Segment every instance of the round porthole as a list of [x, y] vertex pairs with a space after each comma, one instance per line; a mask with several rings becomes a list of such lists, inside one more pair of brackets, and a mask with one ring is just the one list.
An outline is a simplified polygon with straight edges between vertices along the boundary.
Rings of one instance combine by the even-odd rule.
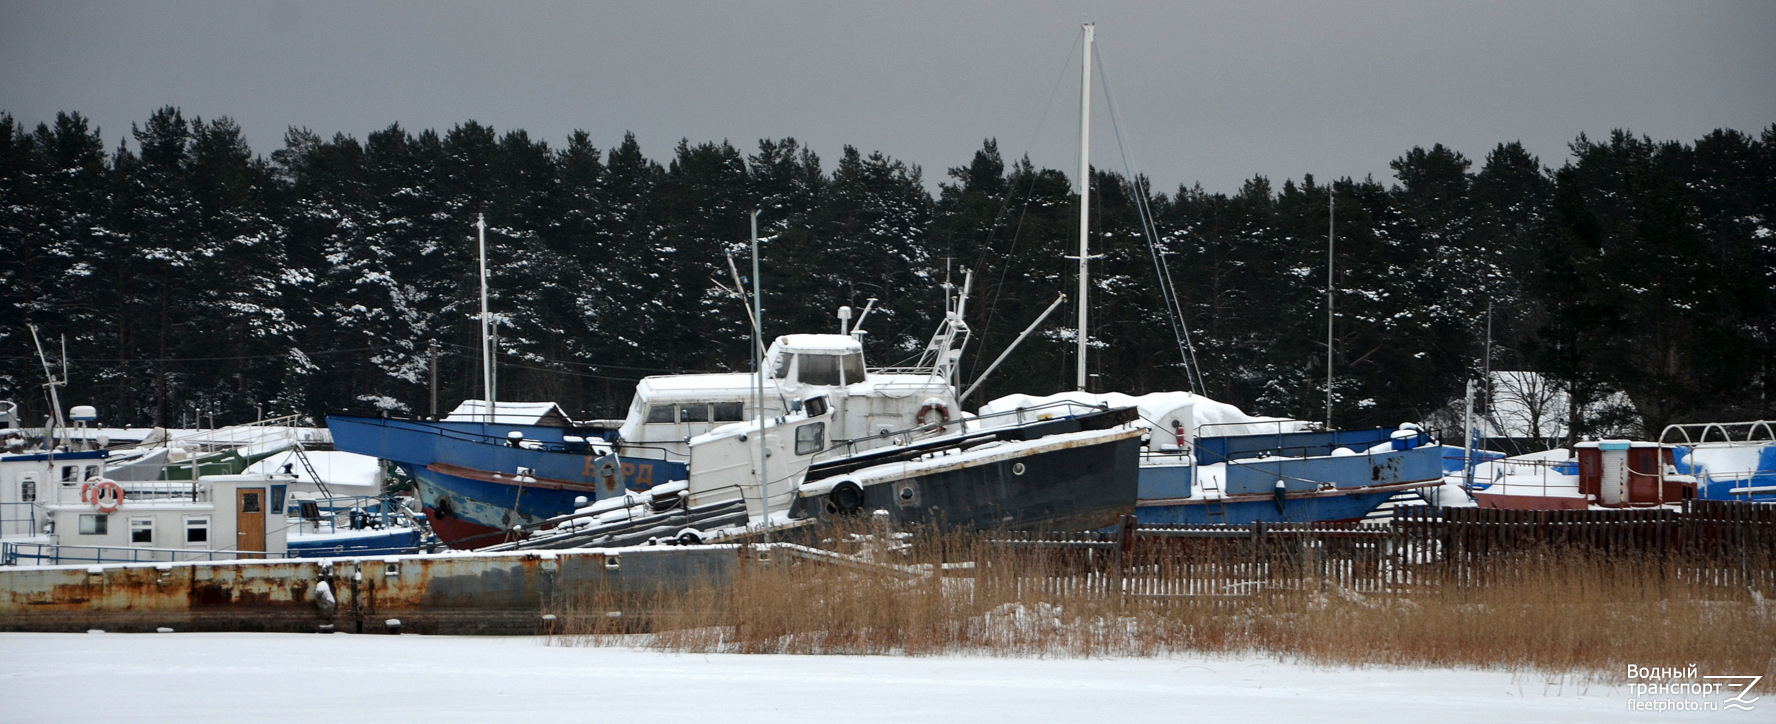
[[1016, 475], [1022, 476], [1026, 470], [1025, 464], [1021, 462], [1016, 462], [1012, 467], [1012, 472]]
[[902, 487], [899, 492], [899, 498], [904, 501], [911, 501], [914, 496], [914, 490], [910, 487]]

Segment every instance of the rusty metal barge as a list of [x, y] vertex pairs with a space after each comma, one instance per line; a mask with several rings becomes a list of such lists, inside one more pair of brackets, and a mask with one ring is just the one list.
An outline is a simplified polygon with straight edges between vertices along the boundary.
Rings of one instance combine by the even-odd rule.
[[555, 632], [557, 617], [593, 595], [601, 601], [645, 601], [649, 596], [703, 582], [723, 582], [759, 552], [742, 545], [714, 545], [348, 558], [159, 563], [98, 566], [0, 567], [0, 631], [79, 632], [95, 629], [120, 632], [187, 631], [243, 631], [524, 635]]

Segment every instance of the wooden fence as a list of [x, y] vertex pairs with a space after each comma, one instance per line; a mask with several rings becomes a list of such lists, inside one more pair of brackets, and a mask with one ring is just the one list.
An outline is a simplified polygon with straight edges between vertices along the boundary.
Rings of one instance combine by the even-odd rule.
[[1341, 523], [1167, 526], [1142, 526], [1127, 518], [1115, 533], [1011, 536], [996, 536], [991, 547], [1036, 554], [1054, 575], [1042, 577], [1047, 587], [1119, 590], [1132, 597], [1175, 598], [1233, 598], [1264, 590], [1336, 587], [1360, 593], [1394, 591], [1433, 585], [1479, 586], [1521, 570], [1531, 560], [1580, 556], [1638, 567], [1654, 566], [1694, 583], [1776, 590], [1776, 505], [1720, 501], [1687, 501], [1681, 508], [1541, 511], [1421, 507], [1396, 510], [1394, 520], [1382, 525]]

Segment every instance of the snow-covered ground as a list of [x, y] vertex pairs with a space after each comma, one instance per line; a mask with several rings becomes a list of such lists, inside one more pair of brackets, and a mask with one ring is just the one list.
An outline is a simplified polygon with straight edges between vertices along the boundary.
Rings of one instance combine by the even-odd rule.
[[543, 639], [295, 634], [6, 634], [0, 634], [0, 720], [24, 722], [391, 721], [437, 722], [540, 721], [718, 721], [722, 722], [837, 721], [902, 722], [1224, 721], [1421, 722], [1426, 720], [1503, 722], [1707, 719], [1768, 721], [1770, 711], [1630, 712], [1628, 687], [1550, 682], [1536, 675], [1469, 670], [1320, 667], [1286, 663], [1262, 656], [1090, 660], [1001, 658], [666, 654], [620, 648], [548, 647]]

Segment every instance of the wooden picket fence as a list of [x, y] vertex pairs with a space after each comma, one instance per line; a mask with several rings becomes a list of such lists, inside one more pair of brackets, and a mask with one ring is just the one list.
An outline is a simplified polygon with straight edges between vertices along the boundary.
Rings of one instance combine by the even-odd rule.
[[1129, 597], [1214, 599], [1243, 597], [1261, 591], [1335, 588], [1357, 593], [1394, 592], [1435, 585], [1480, 586], [1509, 575], [1535, 557], [1587, 556], [1637, 566], [1657, 566], [1696, 583], [1776, 591], [1776, 505], [1722, 501], [1687, 501], [1681, 508], [1541, 511], [1422, 507], [1397, 509], [1393, 521], [1381, 525], [1337, 523], [1167, 526], [1138, 525], [1130, 517], [1115, 533], [999, 535], [987, 543], [997, 550], [1026, 553], [1022, 569], [1030, 571], [1029, 556], [1039, 556], [1048, 575], [1022, 575], [1020, 586], [1036, 584], [1057, 593], [1119, 590]]

